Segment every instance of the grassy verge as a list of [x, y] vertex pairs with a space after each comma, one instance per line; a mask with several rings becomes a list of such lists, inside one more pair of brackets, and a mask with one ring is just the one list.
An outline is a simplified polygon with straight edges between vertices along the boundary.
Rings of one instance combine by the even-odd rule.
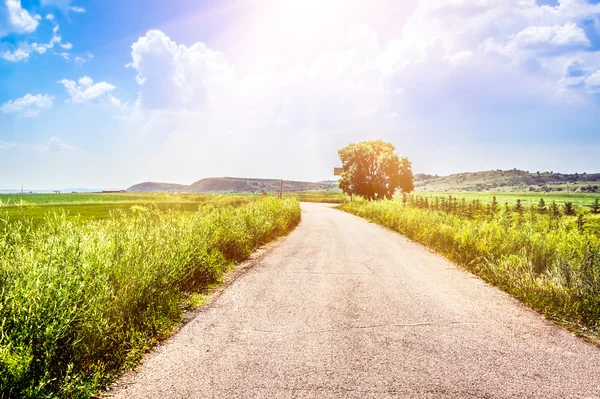
[[313, 192], [307, 192], [291, 193], [288, 195], [297, 197], [299, 201], [304, 202], [327, 203], [335, 203], [340, 204], [349, 201], [349, 197], [345, 194], [341, 192], [331, 192], [315, 191]]
[[411, 239], [429, 247], [481, 277], [486, 281], [506, 291], [547, 316], [595, 334], [600, 333], [600, 236], [573, 221], [574, 217], [554, 218], [548, 215], [520, 214], [503, 209], [489, 215], [483, 214], [468, 218], [459, 216], [448, 211], [425, 209], [392, 201], [370, 202], [357, 201], [340, 205], [340, 209], [367, 219], [401, 233]]
[[228, 268], [247, 257], [259, 246], [289, 231], [300, 221], [299, 203], [292, 199], [255, 198], [241, 203], [207, 203], [196, 212], [164, 211], [153, 205], [135, 206], [127, 212], [118, 211], [107, 219], [82, 223], [60, 214], [50, 215], [45, 222], [35, 224], [0, 216], [0, 396], [25, 398], [90, 397], [121, 370], [137, 361], [148, 347], [168, 334], [181, 319], [183, 311], [182, 304], [194, 299], [193, 293], [219, 280]]

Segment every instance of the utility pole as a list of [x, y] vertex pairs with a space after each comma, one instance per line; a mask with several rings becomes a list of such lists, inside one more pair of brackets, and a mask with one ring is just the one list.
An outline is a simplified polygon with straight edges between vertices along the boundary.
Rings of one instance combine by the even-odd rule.
[[284, 180], [280, 179], [280, 187], [279, 198], [282, 199], [283, 193], [283, 181]]

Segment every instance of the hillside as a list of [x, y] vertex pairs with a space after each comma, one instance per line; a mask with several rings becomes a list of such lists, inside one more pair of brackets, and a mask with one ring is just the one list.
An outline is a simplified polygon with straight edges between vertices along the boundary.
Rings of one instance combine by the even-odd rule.
[[[564, 191], [593, 193], [600, 192], [600, 173], [594, 174], [566, 174], [550, 172], [532, 172], [513, 169], [462, 173], [443, 176], [420, 174], [415, 174], [415, 192], [474, 192], [493, 191], [516, 192], [559, 192]], [[145, 182], [128, 187], [127, 192], [144, 193], [154, 192], [201, 193], [273, 193], [279, 191], [280, 179], [241, 178], [229, 177], [215, 177], [198, 180], [190, 185], [150, 182]], [[284, 180], [284, 192], [321, 191], [339, 191], [337, 180], [330, 180], [318, 182], [305, 182]]]
[[177, 184], [168, 183], [150, 182], [145, 182], [134, 185], [130, 187], [125, 191], [135, 193], [163, 192], [187, 192], [189, 186]]
[[492, 191], [518, 191], [547, 192], [556, 191], [599, 192], [600, 178], [600, 173], [594, 174], [565, 174], [550, 172], [531, 172], [514, 169], [512, 170], [497, 170], [454, 174], [447, 176], [420, 174], [415, 175], [415, 191], [422, 192]]
[[[259, 193], [264, 192], [269, 193], [278, 192], [280, 188], [280, 179], [235, 178], [233, 177], [204, 178], [189, 185], [184, 185], [165, 183], [146, 182], [134, 185], [128, 188], [126, 192], [167, 192], [190, 193], [202, 194], [205, 193]], [[329, 191], [333, 190], [338, 191], [337, 181], [307, 182], [292, 181], [284, 180], [283, 188], [285, 192], [295, 192], [325, 190]]]

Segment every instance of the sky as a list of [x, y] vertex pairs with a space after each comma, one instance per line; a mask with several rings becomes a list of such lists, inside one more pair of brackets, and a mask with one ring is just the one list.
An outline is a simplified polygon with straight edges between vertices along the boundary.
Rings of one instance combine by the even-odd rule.
[[337, 150], [352, 142], [382, 138], [393, 143], [400, 154], [412, 160], [414, 172], [441, 174], [496, 169], [566, 172], [600, 172], [600, 0], [233, 0], [229, 1], [171, 0], [0, 0], [0, 189], [51, 189], [68, 187], [123, 188], [147, 180], [188, 184], [205, 177], [222, 176], [277, 178], [314, 181], [333, 178], [333, 167], [339, 165]]

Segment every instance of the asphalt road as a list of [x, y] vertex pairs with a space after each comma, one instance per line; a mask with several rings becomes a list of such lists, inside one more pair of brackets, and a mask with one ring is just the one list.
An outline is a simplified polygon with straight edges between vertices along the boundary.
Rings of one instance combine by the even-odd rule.
[[114, 393], [117, 398], [441, 398], [600, 398], [600, 350], [547, 321], [512, 298], [399, 235], [353, 216], [320, 204], [303, 204], [302, 224], [272, 252], [225, 290], [222, 295], [144, 362], [139, 373], [124, 380]]

